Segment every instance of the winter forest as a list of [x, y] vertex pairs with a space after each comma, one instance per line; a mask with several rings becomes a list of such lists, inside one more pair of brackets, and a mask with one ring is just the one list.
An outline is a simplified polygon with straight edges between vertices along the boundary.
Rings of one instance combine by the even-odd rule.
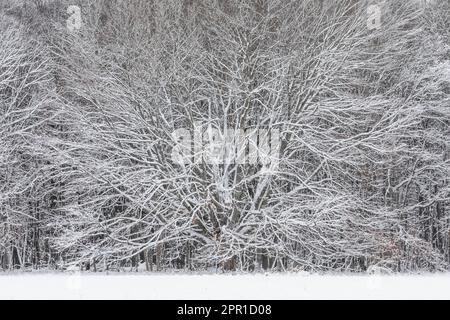
[[450, 0], [443, 0], [129, 0], [0, 0], [0, 271], [24, 270], [142, 271], [339, 272], [437, 272], [450, 270]]

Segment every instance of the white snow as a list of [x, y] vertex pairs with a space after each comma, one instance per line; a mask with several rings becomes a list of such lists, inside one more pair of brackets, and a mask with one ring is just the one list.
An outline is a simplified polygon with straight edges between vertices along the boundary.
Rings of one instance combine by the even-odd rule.
[[450, 274], [436, 275], [319, 275], [297, 274], [278, 275], [274, 274], [266, 275], [207, 275], [165, 274], [121, 274], [107, 275], [74, 273], [70, 274], [42, 274], [12, 274], [0, 275], [0, 299], [147, 299], [184, 299], [188, 300], [201, 299], [209, 300], [214, 299], [224, 300], [229, 299], [386, 299], [450, 299]]

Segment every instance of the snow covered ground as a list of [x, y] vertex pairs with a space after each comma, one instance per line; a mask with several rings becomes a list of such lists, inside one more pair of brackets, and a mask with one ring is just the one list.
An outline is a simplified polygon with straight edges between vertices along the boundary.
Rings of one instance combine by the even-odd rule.
[[381, 275], [348, 275], [344, 276], [296, 274], [278, 275], [197, 275], [175, 274], [113, 274], [107, 275], [74, 273], [70, 274], [0, 274], [0, 299], [185, 299], [189, 300], [196, 299], [355, 299], [450, 299], [450, 274], [442, 275], [397, 275], [393, 276]]

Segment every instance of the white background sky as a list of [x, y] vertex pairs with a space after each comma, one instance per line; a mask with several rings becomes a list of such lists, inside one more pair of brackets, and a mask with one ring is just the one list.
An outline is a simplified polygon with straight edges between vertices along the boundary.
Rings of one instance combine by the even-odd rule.
[[175, 299], [202, 299], [206, 300], [213, 299], [333, 299], [450, 299], [450, 274], [444, 275], [388, 276], [373, 275], [369, 276], [327, 276], [299, 274], [277, 275], [127, 275], [109, 275], [77, 274], [34, 274], [0, 275], [0, 299]]

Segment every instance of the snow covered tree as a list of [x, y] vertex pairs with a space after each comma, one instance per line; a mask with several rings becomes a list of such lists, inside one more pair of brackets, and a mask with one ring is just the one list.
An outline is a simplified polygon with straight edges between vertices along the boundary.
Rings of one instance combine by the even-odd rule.
[[[382, 4], [368, 1], [279, 0], [175, 1], [105, 1], [79, 0], [82, 26], [70, 31], [66, 25], [68, 3], [64, 1], [36, 1], [9, 9], [8, 22], [2, 24], [0, 62], [0, 90], [2, 107], [1, 150], [0, 250], [4, 267], [35, 265], [67, 268], [70, 263], [91, 270], [120, 269], [126, 267], [160, 270], [169, 268], [239, 270], [371, 271], [448, 270], [450, 261], [449, 235], [449, 104], [450, 80], [448, 3], [430, 1], [422, 5], [412, 0], [386, 1]], [[379, 16], [372, 25], [369, 5], [375, 5]]]

